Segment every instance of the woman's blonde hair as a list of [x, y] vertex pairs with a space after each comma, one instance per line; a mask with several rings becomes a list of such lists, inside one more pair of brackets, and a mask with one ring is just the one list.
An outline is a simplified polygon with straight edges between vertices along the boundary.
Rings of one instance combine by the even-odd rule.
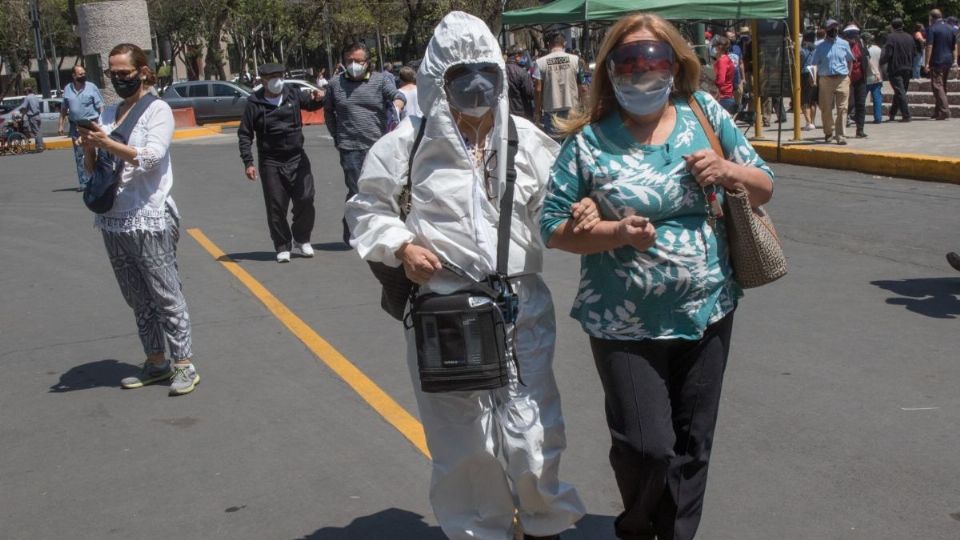
[[654, 35], [658, 40], [668, 44], [672, 48], [678, 70], [674, 78], [674, 86], [673, 95], [689, 98], [698, 87], [700, 75], [700, 64], [693, 50], [673, 25], [656, 14], [639, 12], [622, 18], [609, 29], [602, 43], [597, 57], [592, 84], [588, 100], [584, 108], [567, 119], [558, 119], [557, 123], [560, 133], [565, 136], [577, 133], [586, 126], [599, 120], [609, 113], [621, 110], [614, 94], [612, 82], [607, 69], [607, 58], [627, 35], [645, 29]]

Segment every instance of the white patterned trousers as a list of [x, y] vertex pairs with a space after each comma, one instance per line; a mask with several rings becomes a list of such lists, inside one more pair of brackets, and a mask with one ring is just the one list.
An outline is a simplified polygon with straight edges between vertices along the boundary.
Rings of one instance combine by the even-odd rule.
[[162, 231], [143, 231], [115, 232], [103, 231], [104, 242], [123, 297], [134, 312], [140, 339], [146, 355], [169, 353], [171, 359], [175, 361], [191, 358], [191, 326], [177, 266], [176, 248], [179, 237], [179, 220], [167, 208], [167, 227]]

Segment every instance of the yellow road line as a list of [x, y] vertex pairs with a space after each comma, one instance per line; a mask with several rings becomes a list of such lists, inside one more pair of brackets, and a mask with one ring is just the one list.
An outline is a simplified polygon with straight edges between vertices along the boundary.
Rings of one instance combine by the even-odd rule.
[[187, 231], [199, 244], [250, 290], [250, 292], [324, 363], [360, 395], [369, 405], [413, 444], [427, 459], [431, 457], [427, 448], [423, 428], [419, 421], [411, 415], [376, 384], [325, 340], [237, 263], [231, 259], [199, 229], [192, 228]]

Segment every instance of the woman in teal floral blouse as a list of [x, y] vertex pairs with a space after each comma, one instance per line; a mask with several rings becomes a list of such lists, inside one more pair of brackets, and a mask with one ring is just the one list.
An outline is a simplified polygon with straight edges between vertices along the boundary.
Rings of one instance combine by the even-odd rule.
[[[624, 539], [657, 538], [688, 539], [694, 536], [699, 523], [723, 375], [729, 349], [733, 314], [742, 293], [733, 278], [725, 231], [717, 203], [722, 202], [724, 189], [746, 189], [754, 207], [769, 202], [773, 190], [772, 173], [739, 131], [730, 117], [710, 95], [697, 91], [700, 63], [674, 27], [656, 15], [640, 13], [623, 18], [609, 30], [598, 57], [589, 110], [566, 122], [567, 139], [554, 166], [541, 220], [541, 234], [549, 247], [582, 254], [580, 287], [571, 312], [588, 334], [604, 391], [607, 418], [612, 438], [610, 457], [625, 509], [615, 523], [617, 536]], [[699, 104], [717, 134], [727, 159], [714, 153], [690, 105], [691, 96]], [[599, 206], [599, 221], [576, 202], [590, 196]]]

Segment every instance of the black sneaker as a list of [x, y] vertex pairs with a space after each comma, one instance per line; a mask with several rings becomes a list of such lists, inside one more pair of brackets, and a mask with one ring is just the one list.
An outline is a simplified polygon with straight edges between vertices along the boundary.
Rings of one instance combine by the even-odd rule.
[[947, 261], [952, 267], [958, 271], [960, 271], [960, 254], [955, 252], [951, 252], [946, 255]]

